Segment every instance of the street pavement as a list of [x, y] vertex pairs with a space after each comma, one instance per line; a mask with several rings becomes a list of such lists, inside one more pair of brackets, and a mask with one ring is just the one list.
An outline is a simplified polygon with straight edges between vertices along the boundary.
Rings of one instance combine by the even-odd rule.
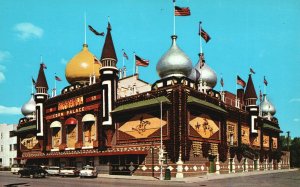
[[98, 175], [98, 178], [86, 178], [82, 179], [77, 177], [69, 177], [65, 178], [57, 177], [51, 177], [34, 179], [26, 178], [19, 178], [18, 175], [14, 175], [9, 172], [0, 172], [0, 186], [3, 187], [27, 186], [32, 187], [59, 187], [96, 186], [112, 186], [121, 187], [126, 186], [130, 187], [141, 186], [145, 187], [152, 186], [182, 186], [186, 187], [195, 186], [208, 186], [206, 187], [223, 186], [233, 187], [238, 186], [261, 186], [280, 187], [284, 186], [295, 187], [300, 187], [300, 170], [296, 169], [289, 170], [283, 170], [263, 171], [218, 175], [214, 174], [198, 176], [199, 177], [191, 177], [180, 179], [173, 178], [169, 181], [160, 181], [157, 179], [152, 177], [132, 176], [126, 176], [106, 175], [102, 174]]

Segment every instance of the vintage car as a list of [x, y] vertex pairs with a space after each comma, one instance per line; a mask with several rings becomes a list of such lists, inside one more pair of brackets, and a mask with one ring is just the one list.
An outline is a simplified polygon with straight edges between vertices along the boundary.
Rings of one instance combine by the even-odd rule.
[[20, 170], [24, 168], [24, 165], [20, 164], [13, 164], [11, 168], [11, 173], [16, 174], [18, 174], [19, 170]]
[[50, 175], [59, 175], [60, 173], [60, 167], [56, 166], [48, 166], [46, 170], [49, 176]]
[[82, 170], [81, 169], [79, 174], [80, 178], [85, 177], [97, 177], [98, 175], [98, 173], [95, 167], [88, 165], [86, 166], [84, 166]]
[[31, 178], [41, 177], [45, 177], [47, 174], [47, 172], [40, 166], [25, 166], [23, 169], [18, 171], [19, 177], [28, 176]]
[[61, 169], [59, 175], [63, 177], [68, 176], [79, 176], [79, 169], [78, 171], [76, 167], [65, 167]]

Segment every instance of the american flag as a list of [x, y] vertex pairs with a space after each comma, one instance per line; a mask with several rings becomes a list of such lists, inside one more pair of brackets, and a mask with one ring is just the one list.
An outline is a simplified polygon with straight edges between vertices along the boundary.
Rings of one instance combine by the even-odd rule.
[[135, 54], [135, 59], [137, 67], [138, 66], [144, 66], [145, 67], [149, 65], [149, 60], [143, 59], [140, 57], [136, 55]]
[[123, 48], [123, 57], [125, 57], [128, 61], [128, 56], [124, 50]]
[[55, 76], [55, 80], [59, 81], [63, 81], [57, 76]]
[[191, 15], [189, 7], [181, 7], [175, 6], [175, 16], [187, 16]]
[[239, 76], [237, 76], [237, 84], [241, 85], [243, 88], [246, 86], [246, 82]]

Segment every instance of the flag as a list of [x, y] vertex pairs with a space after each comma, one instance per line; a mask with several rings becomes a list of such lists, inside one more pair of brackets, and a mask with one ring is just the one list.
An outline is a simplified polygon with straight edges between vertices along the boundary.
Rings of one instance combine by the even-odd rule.
[[224, 87], [224, 83], [223, 78], [221, 78], [220, 83], [222, 87]]
[[264, 75], [264, 83], [267, 87], [268, 83], [266, 79]]
[[93, 32], [95, 35], [100, 36], [104, 36], [104, 32], [99, 33], [99, 32], [95, 30], [92, 26], [88, 25], [89, 30]]
[[149, 60], [147, 60], [143, 59], [136, 55], [135, 54], [135, 59], [137, 67], [138, 66], [145, 66], [145, 67], [149, 65]]
[[246, 82], [243, 80], [238, 76], [237, 77], [237, 84], [241, 85], [243, 88], [246, 86]]
[[201, 27], [201, 21], [199, 24], [199, 33], [197, 34], [201, 35], [201, 36], [206, 42], [207, 43], [211, 38], [208, 34], [208, 33], [204, 31]]
[[181, 7], [175, 6], [175, 16], [187, 16], [191, 15], [189, 7]]
[[32, 78], [32, 84], [35, 85], [36, 85], [36, 81]]
[[250, 69], [250, 73], [255, 74], [254, 70], [251, 68]]
[[260, 89], [260, 95], [259, 93], [260, 101], [261, 103], [262, 100], [262, 93]]
[[99, 60], [94, 56], [94, 64], [101, 64]]
[[128, 61], [128, 56], [124, 50], [123, 51], [123, 57], [125, 57]]
[[59, 81], [63, 81], [57, 76], [55, 76], [55, 80]]
[[44, 63], [40, 64], [42, 65], [43, 69], [47, 69], [46, 65]]

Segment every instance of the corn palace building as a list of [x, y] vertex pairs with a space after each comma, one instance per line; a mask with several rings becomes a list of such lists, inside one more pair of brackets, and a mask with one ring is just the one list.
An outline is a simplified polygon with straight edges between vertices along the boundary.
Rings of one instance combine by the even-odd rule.
[[156, 68], [160, 79], [151, 84], [139, 79], [138, 74], [127, 76], [124, 68], [118, 70], [116, 66], [118, 62], [111, 33], [111, 25], [108, 24], [106, 37], [99, 63], [95, 63], [95, 57], [88, 49], [88, 45], [84, 44], [82, 50], [72, 58], [66, 66], [65, 75], [70, 84], [63, 89], [57, 96], [54, 89], [51, 98], [48, 92], [48, 86], [43, 64], [40, 65], [35, 87], [36, 91], [31, 96], [30, 100], [22, 106], [24, 117], [19, 120], [17, 130], [13, 132], [13, 136], [17, 136], [18, 150], [18, 161], [27, 164], [32, 164], [81, 167], [87, 164], [94, 165], [103, 173], [122, 175], [140, 175], [158, 177], [161, 171], [170, 170], [173, 177], [185, 177], [211, 173], [230, 173], [289, 168], [289, 152], [282, 153], [278, 145], [279, 136], [281, 131], [275, 115], [276, 110], [265, 94], [263, 100], [259, 103], [251, 74], [249, 75], [245, 89], [238, 89], [236, 94], [225, 91], [218, 91], [214, 90], [217, 80], [217, 76], [213, 69], [204, 61], [204, 53], [199, 54], [199, 63], [193, 68], [191, 61], [176, 43], [177, 36], [171, 36], [171, 46], [158, 62]]

